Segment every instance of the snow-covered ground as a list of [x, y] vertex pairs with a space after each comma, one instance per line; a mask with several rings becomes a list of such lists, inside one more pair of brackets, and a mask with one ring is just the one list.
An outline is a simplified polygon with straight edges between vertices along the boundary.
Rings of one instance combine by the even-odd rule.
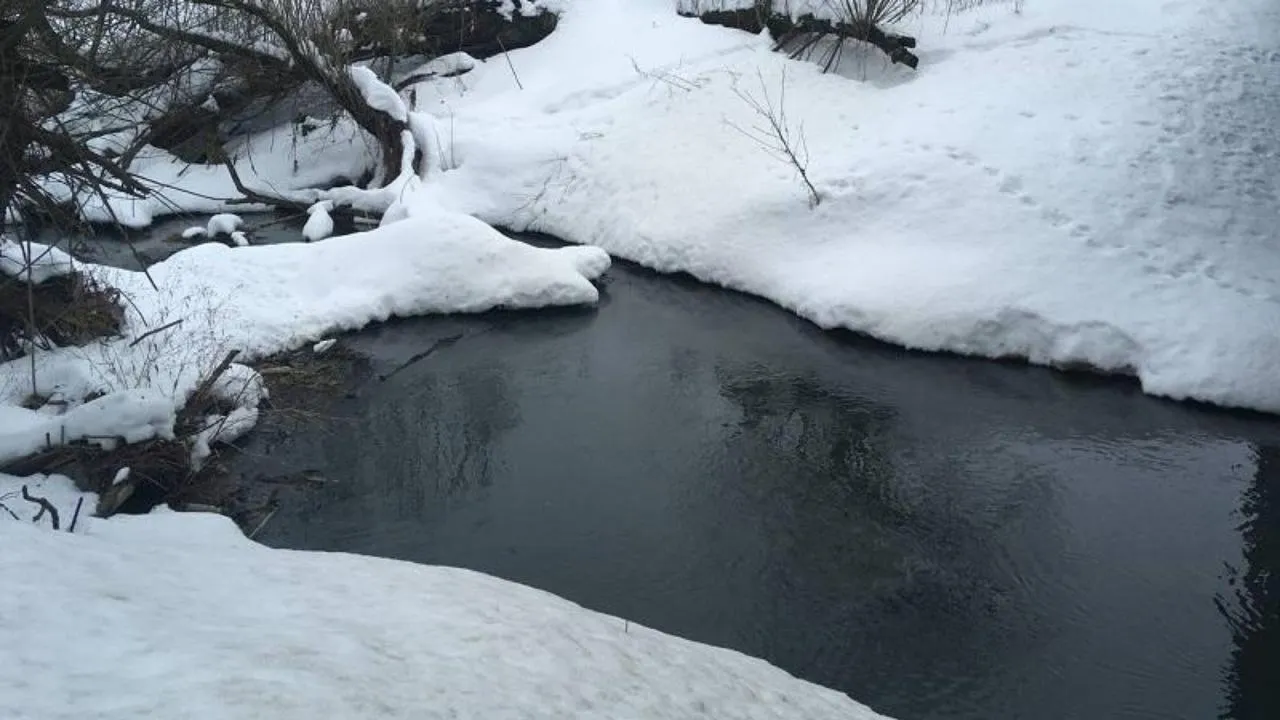
[[[882, 717], [839, 693], [801, 681], [766, 663], [734, 652], [684, 640], [585, 609], [551, 594], [469, 571], [342, 554], [271, 550], [252, 543], [220, 515], [157, 513], [100, 521], [82, 516], [74, 534], [0, 520], [0, 575], [9, 580], [0, 596], [0, 641], [7, 667], [0, 675], [0, 715], [8, 720], [183, 717], [196, 719], [429, 718], [581, 718], [871, 720]], [[64, 531], [74, 508], [74, 492], [65, 478], [28, 478], [31, 492], [60, 506]], [[35, 506], [11, 495], [20, 489], [17, 479], [0, 475], [0, 503], [29, 518]]]
[[[541, 44], [483, 62], [451, 55], [453, 69], [471, 71], [407, 88], [411, 112], [365, 68], [351, 69], [371, 105], [409, 123], [407, 137], [431, 160], [426, 179], [403, 175], [379, 192], [301, 192], [336, 176], [360, 176], [375, 162], [364, 137], [348, 120], [301, 135], [289, 126], [239, 141], [233, 151], [246, 182], [261, 188], [388, 213], [383, 224], [443, 206], [496, 224], [541, 230], [663, 270], [679, 271], [772, 300], [825, 327], [845, 327], [909, 347], [1135, 374], [1150, 393], [1280, 412], [1280, 388], [1271, 369], [1280, 363], [1280, 255], [1273, 223], [1280, 205], [1280, 141], [1272, 128], [1280, 98], [1280, 19], [1266, 0], [1174, 1], [1043, 0], [987, 3], [960, 13], [945, 8], [976, 3], [930, 0], [898, 28], [919, 38], [920, 69], [892, 66], [875, 50], [847, 52], [836, 75], [769, 51], [770, 41], [676, 16], [674, 10], [742, 6], [751, 0], [549, 0], [540, 4], [563, 14], [558, 29]], [[153, 149], [134, 164], [165, 193], [142, 201], [113, 200], [112, 212], [133, 225], [175, 208], [217, 212], [235, 191], [221, 166], [188, 168]], [[811, 210], [797, 173], [744, 134], [763, 124], [748, 99], [785, 113], [822, 202]], [[828, 12], [828, 2], [788, 0], [791, 13]], [[91, 198], [85, 214], [101, 220], [110, 214]], [[306, 236], [319, 237], [326, 218], [318, 212]]]
[[[837, 76], [769, 52], [769, 41], [673, 16], [671, 0], [597, 0], [567, 3], [557, 32], [540, 44], [482, 64], [467, 75], [417, 86], [417, 107], [449, 120], [448, 152], [458, 167], [429, 181], [420, 195], [497, 224], [541, 230], [649, 265], [764, 296], [825, 327], [846, 327], [906, 346], [1136, 374], [1149, 393], [1280, 412], [1280, 246], [1276, 242], [1280, 149], [1273, 119], [1280, 110], [1280, 20], [1264, 0], [1136, 1], [1028, 0], [1020, 14], [1007, 2], [956, 15], [925, 13], [900, 28], [919, 37], [920, 70], [889, 67], [877, 52], [846, 57]], [[786, 112], [797, 138], [802, 126], [810, 158], [808, 171], [824, 201], [811, 211], [796, 173], [736, 130], [761, 124], [739, 92], [782, 106], [784, 74]]]

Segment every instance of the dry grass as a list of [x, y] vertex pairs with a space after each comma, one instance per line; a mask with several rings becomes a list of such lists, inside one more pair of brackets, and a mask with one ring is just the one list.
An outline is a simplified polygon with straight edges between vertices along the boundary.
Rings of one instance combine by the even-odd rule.
[[24, 339], [45, 347], [81, 345], [101, 338], [119, 335], [125, 317], [120, 292], [80, 272], [52, 278], [28, 288], [28, 282], [8, 277], [0, 278], [0, 334], [3, 338], [3, 349], [0, 353], [0, 360], [9, 360], [26, 354]]
[[366, 357], [338, 343], [321, 354], [312, 351], [310, 346], [266, 356], [252, 365], [271, 386], [271, 402], [277, 411], [282, 407], [312, 405], [307, 401], [321, 400], [345, 391], [349, 383], [358, 373], [357, 366], [367, 361]]

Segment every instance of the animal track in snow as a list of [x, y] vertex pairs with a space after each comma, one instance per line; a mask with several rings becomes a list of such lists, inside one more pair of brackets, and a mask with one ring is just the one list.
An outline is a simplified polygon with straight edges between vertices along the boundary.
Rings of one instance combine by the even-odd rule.
[[947, 146], [945, 150], [947, 157], [966, 166], [980, 170], [982, 174], [992, 179], [996, 189], [1002, 194], [1015, 200], [1021, 205], [1038, 211], [1039, 216], [1047, 223], [1055, 228], [1068, 228], [1068, 236], [1081, 240], [1091, 247], [1103, 245], [1093, 237], [1091, 228], [1088, 224], [1076, 222], [1071, 216], [1059, 208], [1047, 205], [1026, 191], [1024, 179], [1016, 175], [1005, 173], [996, 166], [983, 163], [975, 154], [953, 146]]
[[1047, 203], [1027, 191], [1024, 179], [985, 162], [977, 155], [960, 147], [949, 145], [934, 149], [919, 143], [904, 141], [911, 152], [941, 153], [952, 161], [976, 170], [992, 181], [995, 190], [1025, 207], [1035, 211], [1046, 224], [1072, 240], [1107, 256], [1126, 256], [1137, 260], [1145, 272], [1179, 282], [1207, 282], [1225, 291], [1258, 300], [1280, 302], [1280, 292], [1267, 292], [1230, 279], [1227, 272], [1202, 253], [1195, 253], [1186, 258], [1176, 259], [1160, 246], [1146, 246], [1129, 242], [1126, 237], [1111, 233], [1100, 233], [1089, 223], [1080, 221], [1062, 209]]

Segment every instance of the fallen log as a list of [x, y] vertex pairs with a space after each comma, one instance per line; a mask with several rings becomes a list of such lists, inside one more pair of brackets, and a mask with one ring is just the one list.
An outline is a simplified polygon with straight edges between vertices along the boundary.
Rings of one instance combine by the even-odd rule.
[[[505, 3], [501, 0], [441, 0], [422, 4], [405, 17], [402, 6], [394, 5], [381, 6], [379, 2], [352, 3], [346, 17], [339, 20], [352, 32], [355, 49], [350, 59], [361, 60], [378, 57], [418, 55], [428, 57], [437, 57], [458, 51], [482, 59], [532, 45], [548, 36], [556, 27], [559, 16], [540, 7], [527, 14], [525, 0]], [[389, 25], [409, 31], [410, 37], [398, 43], [398, 47], [386, 47], [387, 38], [400, 36], [386, 32]], [[383, 18], [381, 13], [391, 13], [390, 17]]]
[[[852, 39], [870, 44], [885, 53], [893, 63], [916, 69], [920, 58], [910, 51], [918, 45], [915, 38], [885, 31], [873, 24], [858, 21], [844, 22], [821, 19], [808, 13], [793, 19], [790, 15], [763, 11], [756, 8], [745, 9], [708, 11], [700, 13], [680, 13], [686, 17], [696, 17], [704, 23], [736, 29], [755, 34], [767, 29], [775, 40], [774, 50], [791, 47], [790, 55], [794, 58], [806, 54], [821, 38], [834, 37], [841, 41]], [[824, 70], [830, 69], [839, 53], [832, 53], [824, 64]]]

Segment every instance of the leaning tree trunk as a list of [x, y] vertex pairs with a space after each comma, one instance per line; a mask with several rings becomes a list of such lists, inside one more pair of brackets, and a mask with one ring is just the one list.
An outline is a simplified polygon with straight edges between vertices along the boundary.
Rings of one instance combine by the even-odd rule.
[[886, 32], [874, 24], [855, 21], [844, 22], [819, 19], [809, 13], [794, 19], [788, 14], [758, 7], [735, 10], [721, 10], [698, 13], [681, 13], [687, 17], [697, 17], [704, 23], [732, 28], [756, 34], [767, 28], [775, 41], [775, 51], [799, 41], [797, 48], [792, 53], [793, 58], [808, 51], [817, 39], [824, 37], [834, 37], [842, 41], [848, 39], [860, 40], [878, 48], [888, 56], [893, 63], [901, 63], [915, 70], [920, 60], [911, 50], [917, 46], [913, 37]]

